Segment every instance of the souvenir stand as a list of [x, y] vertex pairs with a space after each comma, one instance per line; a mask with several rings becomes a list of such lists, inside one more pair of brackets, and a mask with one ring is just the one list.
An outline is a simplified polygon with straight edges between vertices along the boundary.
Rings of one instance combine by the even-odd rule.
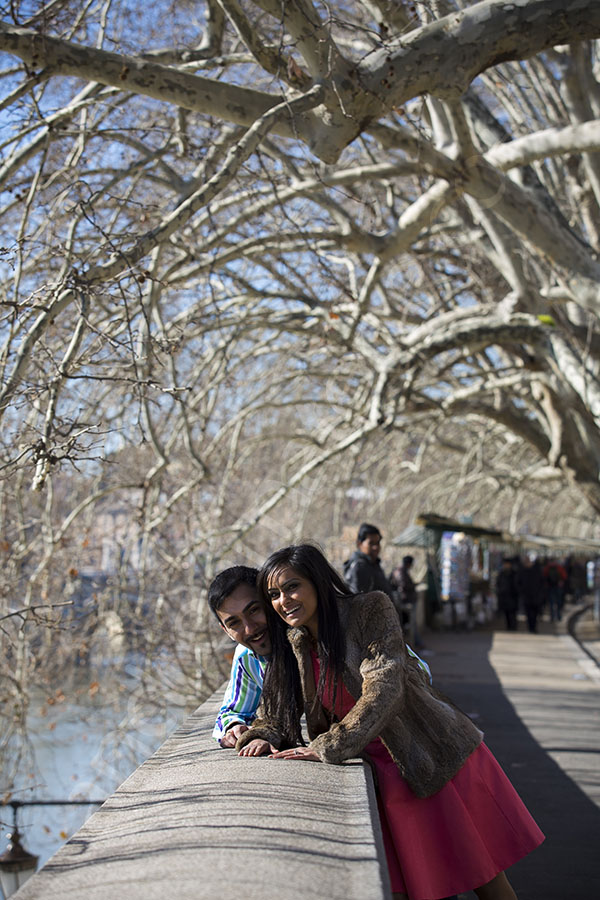
[[600, 622], [600, 556], [587, 561], [586, 567], [587, 583], [588, 591], [591, 595], [593, 599], [593, 615], [596, 622]]
[[596, 620], [600, 622], [600, 541], [590, 538], [525, 534], [512, 534], [477, 525], [470, 521], [454, 520], [430, 513], [423, 513], [391, 542], [394, 546], [419, 547], [425, 551], [427, 568], [424, 620], [428, 627], [475, 627], [491, 620], [496, 611], [495, 581], [504, 556], [522, 556], [526, 553], [542, 557], [563, 558], [571, 554], [587, 565], [587, 587]]
[[445, 518], [434, 514], [421, 514], [414, 525], [393, 540], [394, 545], [408, 545], [409, 537], [415, 546], [422, 546], [426, 549], [427, 567], [426, 622], [431, 627], [473, 627], [478, 624], [483, 624], [493, 616], [495, 607], [493, 595], [493, 576], [499, 566], [499, 561], [510, 544], [510, 538], [502, 532], [474, 524]]

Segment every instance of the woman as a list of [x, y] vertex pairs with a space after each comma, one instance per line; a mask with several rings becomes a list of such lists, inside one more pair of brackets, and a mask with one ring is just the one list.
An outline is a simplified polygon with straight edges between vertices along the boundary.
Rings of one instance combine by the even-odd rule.
[[[271, 753], [274, 758], [315, 760], [334, 764], [364, 754], [375, 767], [379, 791], [379, 807], [394, 898], [433, 900], [472, 889], [483, 900], [516, 900], [503, 870], [542, 843], [543, 836], [482, 739], [473, 722], [431, 686], [419, 663], [407, 652], [397, 614], [389, 598], [381, 592], [353, 595], [317, 547], [305, 544], [284, 548], [271, 555], [259, 573], [258, 588], [267, 599], [273, 653], [266, 671], [261, 719], [237, 741], [241, 756]], [[300, 717], [305, 712], [310, 743], [305, 747], [301, 734]]]

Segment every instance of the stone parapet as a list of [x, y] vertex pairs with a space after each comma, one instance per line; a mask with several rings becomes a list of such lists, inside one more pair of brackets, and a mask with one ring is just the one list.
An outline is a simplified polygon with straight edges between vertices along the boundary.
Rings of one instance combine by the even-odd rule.
[[13, 897], [17, 900], [47, 900], [73, 898], [84, 900], [201, 900], [207, 898], [257, 900], [271, 894], [282, 900], [309, 898], [333, 900], [382, 900], [391, 896], [370, 767], [358, 759], [337, 767], [312, 762], [240, 758], [234, 750], [220, 750], [210, 736], [222, 695], [221, 690], [186, 719], [164, 744], [117, 789], [83, 826]]

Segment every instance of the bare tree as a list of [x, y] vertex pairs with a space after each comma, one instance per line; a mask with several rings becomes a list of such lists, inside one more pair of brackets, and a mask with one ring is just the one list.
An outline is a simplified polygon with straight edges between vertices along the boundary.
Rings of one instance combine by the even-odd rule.
[[[47, 602], [55, 641], [65, 623], [64, 595], [80, 602], [82, 572], [92, 583], [94, 617], [117, 606], [123, 616], [151, 610], [157, 630], [143, 639], [147, 681], [172, 629], [160, 626], [178, 619], [173, 692], [187, 701], [216, 683], [207, 665], [212, 635], [202, 592], [216, 568], [236, 557], [258, 562], [274, 543], [311, 534], [325, 541], [365, 507], [348, 499], [348, 486], [366, 487], [370, 508], [398, 528], [421, 507], [494, 511], [497, 526], [559, 528], [568, 514], [574, 530], [589, 535], [600, 503], [599, 359], [600, 97], [596, 40], [600, 34], [600, 2], [552, 0], [412, 3], [209, 0], [205, 3], [159, 0], [150, 12], [120, 1], [23, 3], [2, 4], [1, 277], [0, 384], [4, 616], [0, 623], [17, 661], [11, 674], [22, 690], [35, 666], [34, 615]], [[81, 652], [87, 654], [89, 633], [80, 630]]]

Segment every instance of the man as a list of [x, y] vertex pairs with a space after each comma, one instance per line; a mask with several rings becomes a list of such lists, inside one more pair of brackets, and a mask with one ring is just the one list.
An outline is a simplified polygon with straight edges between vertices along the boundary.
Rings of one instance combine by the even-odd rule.
[[394, 593], [393, 588], [383, 570], [379, 559], [382, 537], [380, 530], [374, 525], [367, 523], [362, 523], [359, 528], [357, 539], [357, 548], [345, 563], [343, 569], [344, 577], [348, 584], [355, 593], [364, 593], [375, 590], [381, 590], [392, 598]]
[[402, 558], [402, 565], [394, 570], [390, 576], [390, 582], [395, 590], [395, 598], [403, 629], [407, 630], [410, 634], [410, 640], [420, 652], [425, 650], [416, 626], [416, 615], [417, 595], [416, 586], [411, 573], [411, 569], [414, 562], [414, 556], [407, 555]]
[[219, 573], [209, 587], [208, 598], [209, 605], [226, 634], [238, 644], [233, 660], [230, 678], [212, 735], [222, 747], [235, 747], [236, 741], [249, 727], [255, 717], [262, 690], [266, 660], [271, 651], [271, 645], [263, 603], [258, 596], [256, 587], [257, 569], [244, 566], [234, 566]]
[[[412, 567], [414, 560], [412, 556], [408, 555], [403, 557], [401, 566], [394, 569], [390, 577], [390, 581], [397, 592], [397, 597], [402, 609], [406, 613], [417, 601], [416, 587], [410, 571]], [[402, 623], [404, 626], [408, 620], [408, 615], [406, 615], [406, 622], [403, 616]]]
[[537, 621], [544, 601], [544, 587], [541, 566], [535, 554], [528, 554], [524, 558], [520, 567], [517, 571], [517, 581], [520, 599], [522, 603], [527, 617], [528, 629], [530, 633], [537, 633]]
[[543, 569], [543, 577], [546, 588], [551, 620], [553, 622], [560, 621], [562, 617], [562, 612], [564, 600], [564, 590], [567, 580], [567, 573], [564, 567], [556, 560], [551, 558]]
[[505, 556], [502, 560], [502, 565], [496, 580], [496, 593], [499, 611], [503, 612], [505, 616], [507, 630], [512, 631], [517, 631], [517, 615], [519, 600], [519, 591], [516, 574], [513, 564], [513, 559]]

